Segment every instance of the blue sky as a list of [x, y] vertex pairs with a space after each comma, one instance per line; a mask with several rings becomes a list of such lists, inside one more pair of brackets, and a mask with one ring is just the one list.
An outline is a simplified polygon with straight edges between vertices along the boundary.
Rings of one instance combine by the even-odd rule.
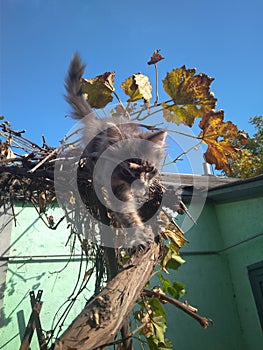
[[[202, 0], [133, 1], [129, 2], [118, 0], [112, 1], [82, 0], [0, 0], [1, 30], [0, 34], [1, 50], [0, 73], [1, 78], [0, 103], [0, 114], [5, 116], [15, 129], [27, 129], [27, 137], [41, 144], [41, 135], [44, 134], [48, 143], [55, 147], [74, 123], [65, 116], [70, 110], [63, 98], [64, 90], [64, 79], [72, 53], [78, 50], [87, 66], [85, 76], [90, 78], [107, 71], [116, 71], [115, 86], [120, 85], [125, 78], [134, 73], [140, 72], [149, 76], [154, 84], [154, 69], [146, 63], [155, 49], [161, 49], [161, 54], [166, 58], [158, 64], [160, 81], [164, 78], [167, 72], [184, 64], [189, 68], [197, 67], [198, 72], [205, 73], [215, 78], [211, 89], [218, 99], [217, 109], [225, 109], [225, 120], [231, 120], [241, 128], [253, 133], [253, 129], [248, 122], [249, 117], [263, 114], [262, 100], [263, 62], [262, 24], [263, 4], [262, 0], [239, 1], [233, 0], [210, 1]], [[160, 97], [164, 100], [169, 97], [160, 92]], [[121, 95], [124, 101], [126, 96]]]

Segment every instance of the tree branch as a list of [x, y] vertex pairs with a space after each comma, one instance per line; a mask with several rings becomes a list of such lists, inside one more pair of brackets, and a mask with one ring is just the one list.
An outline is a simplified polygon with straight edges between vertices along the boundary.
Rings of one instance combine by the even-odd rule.
[[144, 289], [143, 294], [150, 297], [155, 297], [161, 300], [162, 301], [166, 301], [172, 304], [189, 315], [200, 323], [203, 328], [207, 328], [209, 324], [214, 322], [210, 319], [199, 315], [195, 312], [188, 305], [181, 302], [180, 301], [163, 294], [158, 293], [153, 291]]
[[159, 244], [153, 243], [148, 250], [138, 252], [130, 259], [129, 264], [125, 266], [123, 271], [110, 281], [100, 294], [88, 304], [56, 342], [53, 350], [69, 350], [73, 348], [77, 350], [90, 350], [101, 346], [111, 341], [121, 328], [126, 319], [129, 315], [142, 290], [149, 279], [153, 269], [158, 262], [159, 252]]

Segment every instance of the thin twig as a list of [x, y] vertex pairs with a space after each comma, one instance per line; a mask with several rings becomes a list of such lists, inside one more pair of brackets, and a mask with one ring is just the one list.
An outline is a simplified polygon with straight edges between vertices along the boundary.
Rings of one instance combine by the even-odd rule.
[[114, 90], [112, 91], [115, 96], [117, 99], [119, 103], [125, 112], [126, 115], [128, 119], [130, 119], [130, 115], [127, 109], [128, 108], [125, 108], [121, 100], [115, 91]]
[[[179, 155], [173, 160], [170, 162], [164, 164], [164, 166], [165, 166], [175, 163], [179, 160], [181, 160], [181, 158], [192, 150], [199, 146], [201, 143], [201, 141], [196, 144], [190, 147], [190, 148], [183, 152]], [[190, 134], [189, 136], [191, 136]]]
[[189, 315], [190, 316], [199, 322], [203, 328], [208, 328], [209, 324], [213, 324], [213, 320], [210, 319], [199, 315], [195, 312], [193, 310], [190, 306], [179, 301], [166, 295], [162, 294], [149, 290], [144, 289], [142, 293], [150, 297], [155, 297], [161, 300], [166, 301], [172, 304]]
[[158, 91], [158, 68], [156, 63], [154, 64], [155, 70], [156, 86], [156, 99], [154, 103], [154, 105], [157, 105], [158, 103], [159, 98]]
[[28, 171], [28, 173], [33, 173], [50, 158], [60, 149], [61, 149], [62, 146], [60, 146], [56, 148], [51, 152], [43, 159], [38, 163], [35, 167]]

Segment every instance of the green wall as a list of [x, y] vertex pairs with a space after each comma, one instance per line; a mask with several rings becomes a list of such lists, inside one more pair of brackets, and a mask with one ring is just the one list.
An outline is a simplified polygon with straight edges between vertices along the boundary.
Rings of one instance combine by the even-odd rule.
[[[246, 349], [261, 350], [263, 347], [263, 335], [259, 321], [257, 311], [248, 277], [247, 266], [258, 262], [263, 261], [263, 236], [245, 242], [224, 252], [229, 264], [231, 278], [233, 285], [240, 321], [242, 331], [246, 344]], [[263, 233], [263, 222], [262, 218], [263, 212], [263, 198], [257, 198], [244, 201], [240, 201], [216, 206], [216, 212], [225, 246], [233, 245], [237, 242], [243, 241], [253, 236]]]
[[[169, 306], [168, 310], [169, 318], [168, 337], [172, 339], [177, 348], [183, 350], [193, 349], [197, 350], [210, 349], [217, 350], [221, 349], [254, 350], [262, 350], [263, 336], [248, 277], [247, 266], [263, 260], [263, 236], [256, 238], [220, 253], [214, 252], [263, 232], [263, 223], [262, 219], [263, 207], [263, 199], [259, 198], [220, 204], [213, 203], [207, 203], [197, 223], [186, 235], [190, 242], [187, 247], [182, 248], [182, 257], [187, 261], [179, 269], [174, 278], [184, 283], [186, 287], [187, 293], [183, 299], [199, 309], [199, 314], [213, 319], [214, 324], [205, 330], [195, 321], [180, 311]], [[194, 207], [190, 208], [194, 215]]]
[[[68, 264], [69, 257], [46, 257], [37, 258], [20, 258], [10, 259], [6, 273], [6, 283], [4, 294], [2, 321], [0, 332], [0, 349], [9, 350], [11, 349], [18, 350], [21, 340], [22, 334], [31, 314], [31, 307], [30, 303], [29, 292], [33, 290], [36, 295], [38, 290], [43, 289], [43, 294], [41, 300], [44, 302], [41, 310], [40, 317], [43, 329], [47, 331], [53, 328], [52, 322], [55, 314], [58, 310], [58, 312], [55, 322], [69, 304], [68, 301], [59, 311], [59, 308], [70, 296], [78, 280], [80, 259], [71, 260]], [[70, 255], [73, 245], [72, 239], [70, 239], [68, 246], [64, 247], [69, 237], [69, 230], [67, 230], [67, 224], [64, 220], [55, 231], [50, 229], [37, 216], [34, 207], [26, 207], [16, 206], [15, 211], [20, 213], [17, 217], [16, 227], [13, 225], [11, 235], [11, 242], [9, 254], [13, 256], [50, 255]], [[80, 295], [77, 300], [72, 309], [69, 317], [64, 324], [64, 328], [70, 324], [70, 320], [78, 314], [85, 304], [84, 296]], [[63, 215], [60, 209], [49, 210], [49, 215], [53, 215], [57, 222]], [[36, 334], [33, 336], [31, 350], [39, 349]], [[92, 290], [92, 281], [90, 281], [90, 291], [85, 290], [85, 297], [90, 297]], [[79, 280], [82, 281], [85, 271], [85, 265], [83, 265]], [[78, 248], [75, 248], [77, 255], [79, 252]]]
[[[197, 308], [199, 314], [212, 319], [214, 324], [205, 329], [195, 320], [175, 308], [168, 307], [168, 329], [167, 336], [172, 339], [176, 348], [183, 350], [193, 349], [197, 350], [210, 349], [216, 350], [229, 349], [245, 350], [244, 341], [240, 325], [238, 314], [228, 263], [224, 257], [219, 254], [209, 254], [209, 252], [222, 248], [223, 243], [215, 211], [215, 206], [212, 204], [207, 204], [204, 209], [195, 226], [185, 235], [190, 242], [187, 247], [181, 248], [185, 253], [181, 256], [187, 261], [179, 269], [174, 278], [184, 283], [186, 288], [187, 293], [181, 300], [187, 300], [189, 304]], [[194, 215], [194, 206], [190, 209]]]
[[[262, 350], [263, 336], [247, 273], [247, 266], [263, 260], [263, 236], [248, 241], [219, 253], [214, 252], [263, 232], [262, 214], [263, 210], [263, 198], [257, 198], [225, 203], [207, 202], [197, 223], [185, 234], [190, 243], [182, 249], [182, 255], [186, 262], [170, 277], [185, 284], [187, 293], [183, 299], [198, 308], [199, 314], [213, 319], [214, 324], [205, 330], [194, 320], [173, 306], [166, 306], [168, 317], [168, 327], [167, 336], [173, 341], [174, 349], [187, 350], [223, 350]], [[43, 289], [42, 299], [44, 302], [40, 316], [43, 329], [47, 331], [51, 329], [54, 315], [64, 301], [68, 299], [78, 279], [79, 267], [79, 260], [73, 260], [68, 263], [68, 258], [46, 257], [32, 259], [20, 258], [10, 259], [7, 266], [3, 305], [4, 309], [4, 317], [0, 332], [0, 349], [9, 350], [19, 348], [21, 333], [31, 314], [29, 291]], [[19, 256], [24, 255], [71, 254], [73, 243], [71, 238], [67, 247], [65, 245], [69, 235], [66, 222], [62, 221], [57, 230], [49, 230], [37, 216], [34, 208], [17, 206], [15, 212], [21, 211], [17, 218], [16, 226], [13, 225], [11, 232], [11, 242], [9, 254]], [[86, 293], [78, 298], [63, 328], [65, 328], [84, 306], [86, 298], [93, 292], [91, 280]], [[49, 214], [53, 215], [56, 222], [62, 215], [60, 208], [49, 210]], [[190, 206], [193, 215], [199, 210], [198, 204]], [[83, 266], [80, 276], [80, 283], [88, 267]], [[37, 350], [36, 336], [30, 349]], [[64, 310], [60, 309], [56, 321]], [[1, 240], [9, 241], [1, 234]], [[76, 253], [80, 253], [79, 247], [75, 247]], [[178, 216], [178, 223], [184, 218]]]

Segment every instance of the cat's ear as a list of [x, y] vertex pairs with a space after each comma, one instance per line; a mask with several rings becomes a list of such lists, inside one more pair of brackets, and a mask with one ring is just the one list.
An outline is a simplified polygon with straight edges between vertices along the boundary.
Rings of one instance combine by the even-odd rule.
[[122, 134], [119, 128], [113, 123], [107, 123], [108, 127], [106, 130], [107, 135], [109, 143], [114, 143], [120, 140], [122, 140]]
[[148, 137], [147, 136], [147, 140], [148, 140], [157, 144], [158, 144], [158, 145], [163, 147], [165, 145], [165, 141], [167, 134], [166, 132], [162, 131], [158, 131], [150, 133]]

